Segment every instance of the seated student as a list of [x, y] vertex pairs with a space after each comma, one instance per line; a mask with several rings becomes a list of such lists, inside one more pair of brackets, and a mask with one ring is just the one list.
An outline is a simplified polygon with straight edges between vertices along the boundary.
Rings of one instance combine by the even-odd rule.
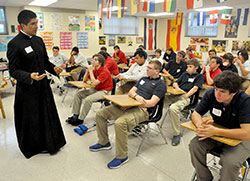
[[195, 58], [195, 56], [192, 51], [193, 51], [193, 48], [192, 47], [188, 47], [187, 49], [186, 47], [186, 54], [185, 61], [187, 61], [191, 59]]
[[170, 74], [171, 76], [168, 78], [172, 81], [174, 81], [174, 79], [176, 79], [180, 77], [183, 73], [184, 72], [186, 71], [187, 67], [187, 65], [185, 61], [184, 60], [185, 55], [186, 55], [184, 51], [179, 51], [177, 54], [177, 56], [175, 60], [170, 60], [168, 64], [166, 65], [165, 66], [163, 70], [161, 71], [166, 74]]
[[206, 66], [209, 65], [211, 58], [216, 56], [217, 54], [217, 53], [215, 49], [211, 49], [210, 51], [209, 49], [208, 55], [209, 53], [209, 57], [203, 62], [205, 63], [201, 64]]
[[[70, 69], [72, 68], [72, 70], [70, 72], [72, 73], [71, 76], [74, 81], [77, 81], [79, 77], [79, 75], [82, 70], [87, 68], [88, 67], [88, 63], [86, 58], [80, 53], [79, 52], [79, 48], [77, 47], [73, 47], [71, 52], [70, 55], [71, 55], [69, 60], [66, 62], [67, 64], [72, 66]], [[67, 68], [66, 69], [67, 71]]]
[[[92, 105], [92, 103], [97, 101], [101, 99], [103, 99], [103, 95], [111, 94], [110, 93], [113, 87], [113, 83], [110, 72], [109, 71], [106, 67], [104, 67], [105, 60], [103, 56], [99, 54], [95, 54], [93, 57], [92, 65], [89, 66], [84, 76], [83, 81], [84, 82], [91, 81], [91, 85], [96, 86], [93, 88], [84, 90], [80, 90], [75, 94], [73, 104], [72, 110], [73, 116], [68, 118], [66, 121], [70, 124], [75, 125], [82, 124], [90, 109]], [[81, 110], [81, 104], [84, 99], [84, 103]]]
[[213, 81], [216, 76], [220, 73], [221, 73], [221, 71], [219, 67], [222, 63], [222, 61], [220, 57], [214, 56], [216, 57], [212, 57], [209, 62], [209, 66], [204, 66], [204, 64], [201, 72], [201, 74], [204, 74], [204, 79], [207, 85], [214, 85], [214, 82]]
[[163, 80], [160, 78], [159, 73], [161, 69], [161, 64], [159, 61], [155, 60], [149, 63], [147, 67], [147, 76], [140, 79], [133, 88], [129, 91], [129, 95], [138, 101], [142, 103], [142, 105], [137, 107], [120, 107], [114, 104], [104, 108], [98, 111], [96, 115], [96, 122], [98, 139], [98, 143], [89, 147], [90, 150], [96, 152], [96, 151], [107, 150], [111, 149], [111, 145], [108, 137], [107, 124], [107, 120], [116, 120], [114, 128], [115, 128], [116, 142], [115, 140], [116, 148], [116, 155], [114, 159], [107, 165], [110, 168], [117, 168], [119, 167], [128, 161], [128, 131], [132, 130], [135, 126], [144, 121], [148, 119], [150, 110], [152, 108], [165, 96], [166, 90], [166, 86]]
[[238, 70], [239, 75], [245, 78], [246, 78], [242, 85], [243, 90], [246, 90], [247, 88], [250, 84], [250, 60], [248, 60], [249, 56], [248, 57], [248, 52], [245, 50], [240, 50], [237, 54], [238, 58], [236, 60], [236, 66]]
[[[131, 56], [132, 60], [131, 62], [130, 60], [129, 67], [130, 67], [135, 63], [136, 63], [135, 55], [136, 57], [135, 53], [138, 51], [144, 51], [144, 49], [142, 48], [137, 48], [133, 56], [132, 58]], [[142, 46], [141, 44], [140, 46]]]
[[[241, 86], [240, 78], [237, 74], [230, 71], [224, 71], [214, 79], [215, 88], [208, 90], [196, 108], [192, 116], [192, 121], [196, 127], [196, 137], [192, 139], [189, 145], [189, 149], [192, 163], [197, 173], [197, 180], [214, 180], [211, 172], [208, 168], [206, 154], [215, 148], [221, 148], [222, 152], [220, 155], [220, 164], [222, 167], [220, 173], [220, 181], [235, 181], [239, 174], [239, 171], [244, 161], [249, 157], [250, 149], [250, 113], [249, 109], [250, 103], [250, 96], [239, 90]], [[235, 146], [230, 146], [209, 138], [212, 136], [219, 136], [242, 140], [243, 142]], [[213, 120], [202, 121], [202, 116], [209, 111]], [[228, 129], [215, 127], [211, 124], [213, 122]]]
[[[136, 63], [131, 66], [127, 72], [123, 73], [121, 73], [114, 78], [121, 80], [122, 80], [126, 79], [138, 81], [140, 78], [145, 76], [148, 74], [146, 73], [148, 62], [146, 61], [147, 57], [147, 53], [145, 51], [139, 50], [135, 52], [135, 55]], [[119, 95], [127, 93], [135, 84], [135, 82], [126, 82], [126, 83], [118, 87], [116, 91], [116, 94]]]
[[116, 64], [128, 64], [125, 54], [121, 51], [119, 46], [117, 45], [115, 46], [114, 47], [114, 52], [113, 56], [114, 60], [118, 63]]
[[222, 71], [226, 70], [230, 70], [230, 71], [238, 73], [238, 71], [236, 67], [233, 63], [233, 59], [234, 59], [233, 55], [231, 53], [228, 53], [224, 54], [222, 59], [222, 63], [220, 67], [220, 68]]
[[166, 53], [165, 51], [163, 58], [164, 64], [168, 64], [169, 61], [177, 59], [176, 58], [176, 53], [174, 52], [172, 47], [170, 46], [166, 49]]
[[100, 49], [101, 53], [102, 52], [108, 53], [108, 57], [109, 55], [111, 57], [109, 53], [107, 52], [107, 48], [104, 46], [103, 45]]
[[199, 61], [196, 59], [192, 59], [187, 61], [187, 72], [184, 72], [179, 78], [173, 85], [174, 88], [182, 90], [186, 92], [186, 94], [177, 96], [175, 95], [171, 95], [167, 96], [167, 102], [171, 104], [169, 108], [168, 114], [169, 114], [171, 122], [172, 127], [174, 132], [173, 135], [174, 135], [172, 139], [172, 146], [177, 146], [180, 142], [180, 113], [184, 108], [190, 104], [190, 97], [196, 93], [202, 87], [204, 76], [196, 72], [199, 66]]
[[112, 75], [117, 75], [119, 74], [119, 70], [117, 64], [114, 60], [115, 59], [112, 59], [110, 55], [106, 52], [100, 51], [102, 52], [97, 53], [103, 55], [105, 59], [105, 62], [104, 67], [105, 67], [109, 70]]
[[161, 52], [162, 52], [160, 49], [156, 49], [155, 52], [155, 57], [151, 60], [156, 60], [160, 61], [163, 66], [163, 60], [161, 56]]

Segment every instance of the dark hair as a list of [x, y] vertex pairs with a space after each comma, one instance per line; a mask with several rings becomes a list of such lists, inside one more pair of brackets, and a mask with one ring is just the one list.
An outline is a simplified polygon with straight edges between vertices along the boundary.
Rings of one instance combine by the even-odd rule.
[[217, 64], [223, 65], [222, 64], [222, 59], [220, 57], [216, 56], [215, 56], [210, 59], [215, 59]]
[[182, 51], [180, 51], [176, 53], [182, 55], [182, 59], [183, 58], [187, 55], [186, 54], [185, 52], [181, 50]]
[[238, 57], [240, 52], [241, 54], [241, 55], [244, 59], [245, 61], [249, 59], [248, 53], [244, 48], [243, 50], [239, 50], [237, 53]]
[[156, 60], [153, 60], [149, 62], [149, 64], [153, 64], [155, 69], [160, 71], [162, 69], [162, 65], [160, 61]]
[[106, 52], [100, 51], [98, 54], [102, 55], [105, 59], [106, 60], [110, 55]]
[[231, 65], [233, 63], [233, 59], [234, 59], [233, 55], [231, 53], [227, 53], [223, 55], [223, 59], [228, 59]]
[[59, 51], [60, 50], [58, 46], [53, 46], [52, 50], [56, 49], [57, 50]]
[[77, 47], [73, 47], [72, 50], [73, 51], [77, 52], [78, 54], [79, 52], [79, 48]]
[[99, 64], [100, 62], [102, 67], [103, 67], [105, 62], [105, 59], [103, 55], [99, 54], [95, 54], [91, 57], [95, 58], [93, 57], [98, 57]]
[[105, 46], [104, 47], [103, 45], [100, 49], [101, 51], [105, 51], [106, 53], [107, 49]]
[[195, 67], [199, 67], [200, 65], [198, 60], [196, 59], [191, 59], [187, 61], [187, 65], [194, 65]]
[[116, 45], [112, 48], [115, 49], [116, 48], [120, 50], [120, 47], [117, 45]]
[[215, 87], [220, 88], [226, 90], [227, 90], [231, 93], [235, 93], [239, 91], [241, 88], [241, 80], [240, 76], [236, 73], [228, 70], [226, 70], [224, 71], [215, 77], [214, 82]]
[[18, 22], [20, 25], [23, 24], [27, 25], [30, 21], [30, 20], [35, 18], [37, 17], [35, 13], [33, 11], [27, 10], [22, 10], [18, 15], [17, 20], [18, 18]]
[[215, 49], [211, 49], [211, 51], [210, 49], [208, 53], [211, 54], [209, 53], [214, 52], [216, 56], [217, 53]]
[[145, 48], [143, 45], [139, 45], [139, 49], [140, 48], [146, 49]]
[[173, 49], [170, 45], [166, 50], [173, 52]]
[[161, 56], [161, 52], [163, 52], [159, 49], [156, 49], [155, 52], [155, 53], [158, 52]]
[[138, 56], [142, 58], [143, 56], [146, 61], [147, 57], [147, 53], [146, 52], [142, 50], [139, 50], [135, 52], [134, 56], [138, 55], [136, 54], [140, 55]]
[[191, 47], [187, 47], [186, 50], [191, 51], [194, 49]]

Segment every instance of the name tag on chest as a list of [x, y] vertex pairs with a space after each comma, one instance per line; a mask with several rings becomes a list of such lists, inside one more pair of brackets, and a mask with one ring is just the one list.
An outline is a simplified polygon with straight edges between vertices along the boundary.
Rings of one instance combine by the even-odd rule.
[[180, 69], [176, 69], [178, 70], [175, 72], [179, 73], [180, 71]]
[[146, 82], [143, 80], [142, 80], [138, 83], [141, 85], [142, 85]]
[[188, 82], [194, 82], [194, 78], [188, 78]]
[[33, 52], [33, 50], [31, 46], [29, 46], [25, 48], [26, 53], [28, 54], [32, 52]]
[[214, 108], [213, 107], [212, 114], [214, 114], [216, 116], [221, 117], [222, 113], [222, 111], [218, 109]]

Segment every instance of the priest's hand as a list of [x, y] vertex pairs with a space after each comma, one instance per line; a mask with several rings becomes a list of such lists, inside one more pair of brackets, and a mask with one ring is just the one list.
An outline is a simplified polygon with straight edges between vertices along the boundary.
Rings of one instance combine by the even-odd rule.
[[54, 69], [54, 70], [58, 75], [64, 70], [62, 69], [64, 68], [55, 66]]
[[34, 72], [30, 74], [30, 77], [34, 80], [38, 81], [43, 79], [46, 75], [45, 73], [40, 75], [39, 74], [38, 72]]

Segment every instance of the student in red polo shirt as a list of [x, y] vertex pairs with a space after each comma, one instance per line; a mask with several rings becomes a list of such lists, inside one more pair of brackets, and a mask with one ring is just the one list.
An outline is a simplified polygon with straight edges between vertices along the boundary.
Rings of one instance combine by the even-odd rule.
[[117, 64], [113, 58], [111, 58], [111, 56], [106, 52], [101, 51], [97, 54], [100, 54], [104, 56], [105, 60], [105, 62], [104, 67], [105, 67], [109, 70], [112, 75], [118, 75], [119, 73], [119, 69], [117, 65]]
[[115, 61], [119, 64], [123, 63], [126, 64], [128, 63], [125, 55], [120, 49], [121, 48], [117, 45], [115, 46], [114, 47], [114, 52], [113, 57]]
[[[90, 84], [96, 87], [89, 89], [79, 90], [75, 95], [72, 110], [73, 116], [68, 118], [66, 121], [70, 124], [75, 125], [82, 124], [90, 109], [92, 105], [92, 103], [97, 101], [101, 99], [103, 99], [103, 95], [111, 94], [110, 93], [113, 87], [113, 83], [111, 75], [109, 71], [105, 66], [104, 68], [105, 58], [101, 55], [96, 53], [93, 57], [93, 61], [91, 66], [89, 66], [84, 76], [83, 81], [84, 82], [90, 81]], [[81, 110], [81, 105], [84, 98], [84, 104]]]
[[221, 69], [219, 68], [222, 63], [222, 61], [220, 57], [216, 56], [214, 57], [212, 57], [209, 63], [209, 66], [203, 66], [201, 73], [202, 74], [204, 74], [204, 81], [205, 81], [207, 85], [212, 85], [212, 86], [214, 85], [214, 81], [213, 81], [216, 76], [220, 73], [221, 73]]

